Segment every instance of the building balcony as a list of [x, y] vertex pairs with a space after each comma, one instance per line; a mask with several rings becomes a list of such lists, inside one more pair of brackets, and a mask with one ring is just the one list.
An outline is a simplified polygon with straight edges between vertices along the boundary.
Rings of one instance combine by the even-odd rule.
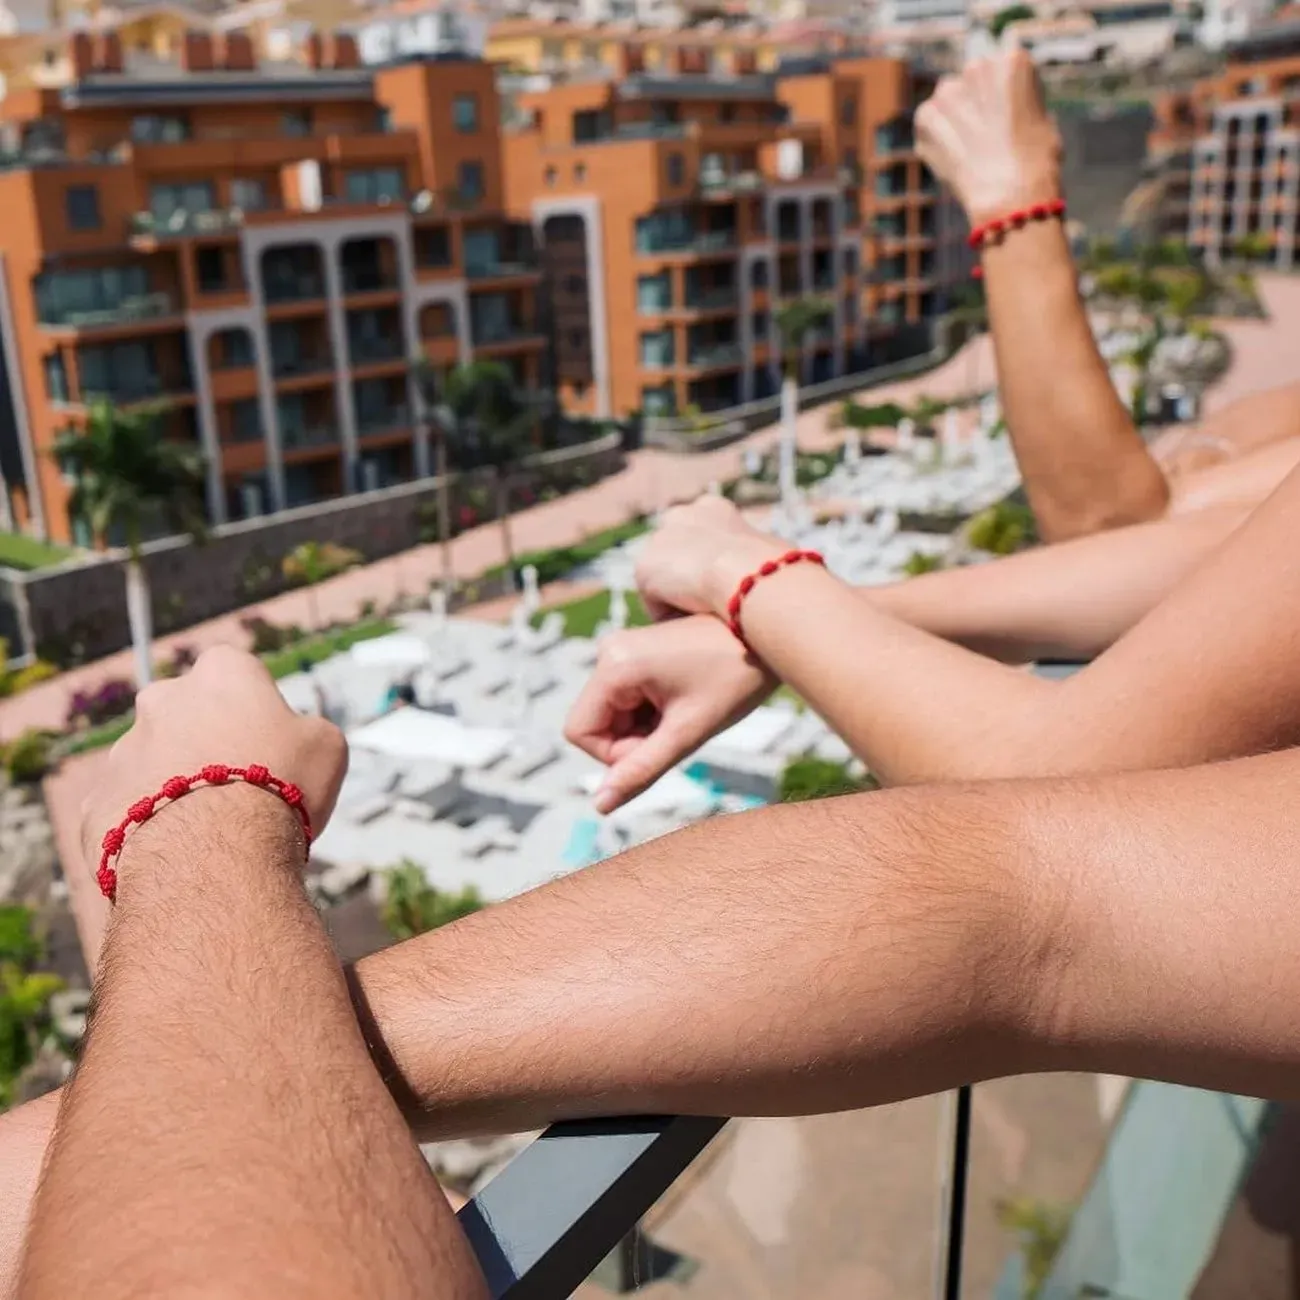
[[177, 313], [176, 305], [170, 294], [162, 291], [128, 298], [112, 306], [86, 310], [66, 310], [55, 313], [48, 312], [42, 315], [39, 323], [45, 327], [85, 331], [162, 320]]
[[367, 412], [358, 416], [357, 425], [357, 435], [364, 438], [407, 433], [413, 428], [413, 422], [410, 408], [403, 404], [399, 404], [382, 411]]
[[384, 338], [350, 338], [349, 343], [349, 357], [352, 367], [400, 360], [404, 359], [405, 353], [400, 339]]
[[345, 268], [341, 274], [343, 292], [348, 295], [357, 295], [390, 292], [396, 292], [399, 288], [397, 278], [375, 268]]
[[328, 422], [281, 429], [281, 446], [287, 452], [294, 451], [313, 450], [323, 448], [337, 448], [340, 444], [340, 437], [338, 427]]
[[506, 327], [497, 327], [475, 330], [472, 335], [472, 346], [476, 352], [487, 351], [501, 351], [537, 347], [544, 343], [544, 339], [535, 328], [521, 324], [512, 324]]
[[273, 377], [278, 380], [312, 376], [330, 373], [334, 369], [332, 359], [326, 355], [311, 356], [272, 357], [271, 368]]
[[535, 260], [515, 261], [495, 260], [485, 261], [471, 261], [466, 264], [466, 277], [473, 282], [502, 279], [540, 278], [540, 267]]
[[232, 208], [201, 211], [177, 210], [165, 218], [159, 218], [149, 211], [139, 211], [128, 219], [128, 237], [132, 243], [142, 242], [147, 245], [163, 240], [198, 236], [209, 237], [235, 234], [244, 224], [244, 213], [241, 209]]
[[645, 239], [638, 242], [636, 251], [639, 256], [654, 256], [684, 254], [702, 255], [733, 252], [738, 244], [735, 230], [708, 231], [688, 236]]
[[739, 301], [739, 294], [735, 286], [724, 286], [687, 293], [684, 309], [689, 312], [727, 311], [736, 309]]
[[744, 363], [744, 351], [738, 343], [719, 343], [691, 349], [688, 355], [687, 367], [694, 370], [732, 369], [741, 367]]
[[317, 275], [299, 275], [266, 281], [264, 288], [264, 299], [270, 305], [318, 300], [324, 297], [324, 280]]
[[746, 170], [724, 175], [699, 176], [698, 189], [701, 198], [726, 200], [741, 195], [758, 193], [764, 188], [765, 179], [760, 171], [754, 170]]

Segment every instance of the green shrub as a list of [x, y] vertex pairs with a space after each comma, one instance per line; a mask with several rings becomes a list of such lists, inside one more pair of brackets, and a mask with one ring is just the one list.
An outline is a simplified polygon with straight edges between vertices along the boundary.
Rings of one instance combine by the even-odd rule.
[[5, 750], [5, 766], [11, 780], [15, 783], [31, 783], [39, 780], [49, 771], [51, 739], [48, 733], [29, 728], [16, 738]]
[[887, 402], [870, 406], [857, 403], [851, 398], [844, 403], [843, 412], [844, 425], [859, 429], [876, 428], [893, 428], [908, 415], [907, 409], [895, 402]]
[[[646, 518], [639, 516], [623, 524], [595, 533], [573, 545], [519, 554], [513, 563], [517, 572], [529, 564], [537, 569], [539, 583], [544, 584], [561, 578], [576, 568], [597, 558], [605, 552], [646, 532], [650, 525]], [[486, 585], [500, 579], [505, 572], [504, 564], [491, 567], [480, 575], [480, 583]]]
[[1009, 555], [1035, 539], [1036, 529], [1032, 511], [1014, 502], [999, 502], [974, 516], [967, 525], [966, 536], [968, 543], [977, 549], [1001, 556]]
[[792, 760], [786, 765], [780, 780], [779, 795], [782, 802], [796, 802], [862, 792], [878, 788], [878, 784], [870, 775], [859, 778], [851, 773], [847, 764], [813, 757], [803, 757]]
[[467, 886], [458, 893], [447, 893], [436, 889], [428, 884], [422, 868], [414, 862], [405, 859], [387, 872], [386, 896], [381, 911], [381, 919], [395, 940], [401, 941], [440, 927], [482, 909], [485, 903], [474, 886]]
[[908, 576], [912, 577], [936, 571], [943, 567], [942, 557], [915, 551], [909, 557], [903, 566], [903, 572]]
[[9, 689], [6, 693], [15, 694], [59, 675], [60, 671], [54, 664], [39, 659], [8, 676]]

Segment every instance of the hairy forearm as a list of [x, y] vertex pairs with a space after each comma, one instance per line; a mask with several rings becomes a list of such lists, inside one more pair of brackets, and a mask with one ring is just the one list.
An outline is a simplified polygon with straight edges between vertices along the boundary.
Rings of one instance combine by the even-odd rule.
[[986, 290], [999, 376], [999, 391], [1029, 500], [1045, 540], [1055, 541], [1158, 516], [1168, 498], [1164, 477], [1148, 452], [1111, 382], [1077, 290], [1076, 273], [1063, 229], [1056, 223], [1032, 223], [985, 249], [983, 256]]
[[937, 1090], [963, 1079], [1022, 1069], [1024, 999], [1034, 985], [1034, 905], [1025, 899], [997, 797], [892, 792], [721, 818], [663, 838], [358, 964], [355, 979], [391, 1079], [418, 1123], [431, 1134], [524, 1129], [563, 1117], [640, 1113], [755, 1114], [809, 1113], [860, 1106]]
[[469, 1295], [447, 1268], [457, 1243], [447, 1208], [372, 1067], [354, 1020], [347, 987], [297, 875], [302, 850], [290, 814], [262, 793], [237, 788], [196, 794], [143, 829], [123, 866], [118, 908], [101, 954], [94, 1013], [82, 1064], [65, 1099], [33, 1216], [20, 1293], [24, 1296], [163, 1294], [181, 1290], [197, 1281], [234, 1293], [259, 1291], [271, 1275], [284, 1295], [427, 1294]]
[[[881, 612], [872, 602], [819, 567], [796, 564], [760, 581], [745, 599], [742, 614], [744, 633], [755, 654], [784, 682], [801, 695], [883, 782], [891, 785], [1005, 775], [1034, 770], [1029, 759], [1041, 730], [1048, 725], [1055, 685], [946, 641]], [[738, 581], [726, 556], [719, 558], [716, 598], [719, 611]], [[1009, 760], [1026, 766], [1007, 768]]]
[[1189, 573], [1228, 538], [1250, 513], [1246, 507], [1222, 507], [1179, 518], [1135, 525], [1017, 554], [992, 563], [935, 572], [862, 592], [876, 608], [912, 626], [1004, 662], [1023, 663], [1042, 658], [1090, 659], [1104, 651], [1148, 614]]

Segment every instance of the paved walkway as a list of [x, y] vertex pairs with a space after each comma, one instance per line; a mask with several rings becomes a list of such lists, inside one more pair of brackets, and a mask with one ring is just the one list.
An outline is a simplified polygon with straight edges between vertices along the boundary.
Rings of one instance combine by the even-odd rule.
[[[516, 552], [561, 547], [619, 523], [639, 512], [651, 513], [673, 502], [694, 497], [714, 483], [739, 475], [744, 451], [774, 446], [780, 430], [775, 424], [719, 451], [695, 455], [646, 450], [630, 455], [624, 470], [589, 488], [512, 515], [512, 534]], [[382, 610], [398, 597], [426, 593], [442, 576], [441, 547], [431, 543], [363, 566], [320, 585], [314, 591], [321, 620], [354, 621], [367, 600]], [[56, 679], [0, 703], [0, 741], [30, 727], [61, 729], [73, 693], [93, 689], [108, 677], [132, 677], [131, 651], [125, 650], [63, 674]], [[254, 612], [278, 624], [312, 625], [313, 617], [307, 593], [298, 589], [156, 640], [155, 658], [165, 661], [178, 645], [200, 650], [222, 643], [246, 646], [249, 639], [239, 620]], [[921, 376], [870, 390], [871, 401], [913, 401], [923, 394], [951, 398], [993, 381], [992, 348], [987, 338], [978, 339], [940, 368]], [[458, 580], [468, 581], [503, 559], [500, 529], [493, 523], [463, 533], [453, 542], [453, 565]], [[800, 414], [798, 430], [800, 445], [814, 450], [837, 444], [843, 435], [828, 428], [828, 418], [840, 403], [832, 403]], [[484, 614], [504, 618], [509, 601], [493, 603]]]

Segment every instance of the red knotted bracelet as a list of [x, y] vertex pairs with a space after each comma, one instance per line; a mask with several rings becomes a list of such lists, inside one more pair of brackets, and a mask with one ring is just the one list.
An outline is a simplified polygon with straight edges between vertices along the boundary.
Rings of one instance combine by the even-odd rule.
[[756, 570], [742, 579], [727, 605], [728, 626], [733, 635], [748, 649], [748, 643], [744, 635], [740, 619], [741, 609], [744, 601], [758, 581], [775, 573], [781, 568], [803, 562], [824, 566], [825, 559], [818, 551], [793, 549], [775, 559], [767, 561]]
[[103, 838], [97, 880], [102, 892], [111, 902], [115, 901], [117, 874], [111, 862], [121, 853], [128, 829], [134, 824], [143, 824], [158, 812], [160, 804], [170, 804], [199, 786], [219, 786], [237, 780], [273, 793], [298, 814], [308, 849], [313, 839], [310, 817], [302, 792], [296, 785], [279, 779], [263, 766], [257, 764], [241, 767], [210, 763], [191, 776], [173, 776], [164, 782], [158, 793], [132, 804], [121, 822], [107, 831]]
[[[990, 241], [999, 239], [1008, 232], [1017, 230], [1029, 223], [1064, 217], [1067, 209], [1064, 199], [1059, 198], [1046, 202], [1034, 204], [1028, 207], [1011, 211], [1003, 217], [990, 220], [974, 227], [967, 238], [970, 249], [977, 251], [982, 250]], [[973, 278], [981, 278], [983, 269], [977, 266], [972, 271]]]

